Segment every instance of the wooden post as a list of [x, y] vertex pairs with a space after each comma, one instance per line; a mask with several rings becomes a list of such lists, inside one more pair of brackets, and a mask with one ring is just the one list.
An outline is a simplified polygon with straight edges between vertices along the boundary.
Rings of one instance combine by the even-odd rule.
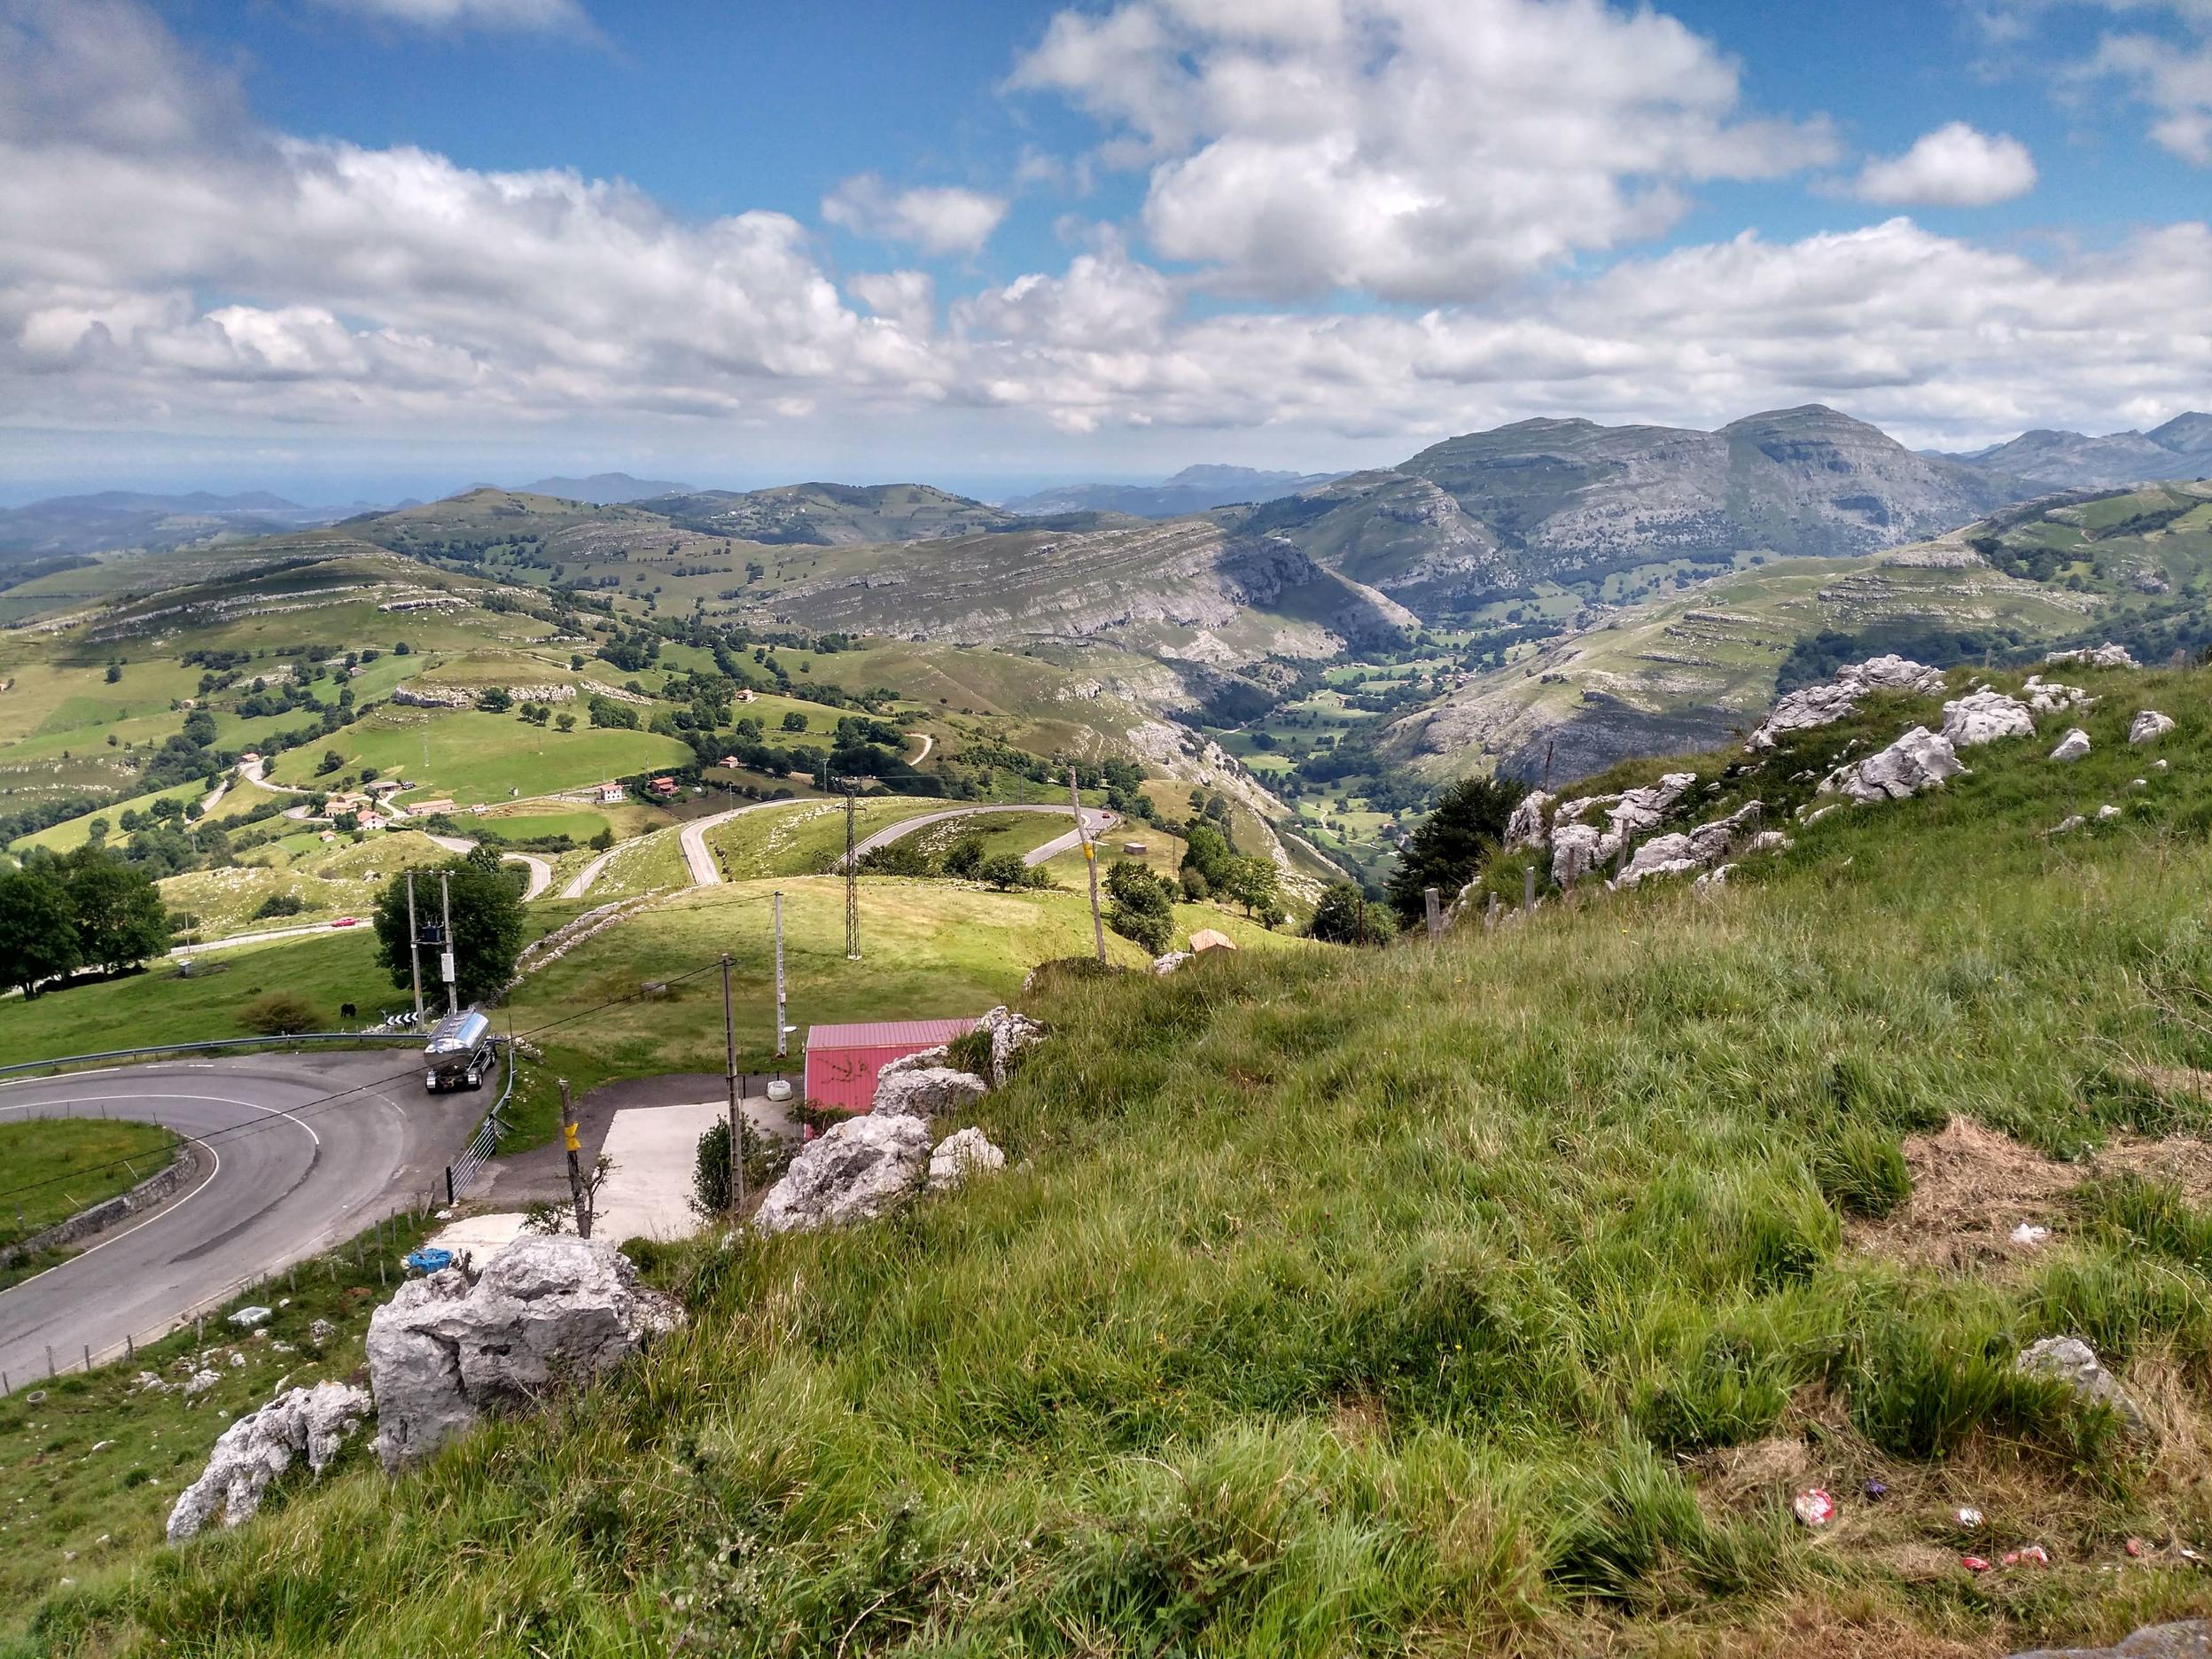
[[1532, 865], [1524, 869], [1524, 886], [1523, 909], [1524, 915], [1532, 913], [1535, 902], [1536, 872]]
[[578, 1125], [575, 1122], [568, 1081], [565, 1077], [557, 1080], [562, 1102], [563, 1130], [569, 1183], [579, 1236], [587, 1239], [590, 1236], [591, 1219], [580, 1167], [580, 1143]]
[[1440, 890], [1432, 885], [1424, 888], [1423, 895], [1428, 937], [1431, 944], [1440, 941], [1443, 931], [1443, 923]]
[[1500, 907], [1499, 897], [1494, 891], [1490, 893], [1485, 914], [1485, 927], [1493, 930], [1497, 924]]
[[1077, 779], [1077, 769], [1071, 766], [1068, 771], [1071, 806], [1075, 815], [1077, 833], [1086, 861], [1089, 876], [1089, 891], [1097, 961], [1102, 965], [1108, 961], [1100, 908], [1098, 872], [1095, 849], [1085, 824]]

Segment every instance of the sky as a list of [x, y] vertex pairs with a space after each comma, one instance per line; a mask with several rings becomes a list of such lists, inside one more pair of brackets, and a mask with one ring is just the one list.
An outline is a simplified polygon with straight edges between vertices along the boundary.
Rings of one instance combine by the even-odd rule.
[[2212, 401], [2212, 0], [1097, 0], [1088, 4], [740, 0], [0, 0], [0, 502], [90, 488], [270, 488], [312, 502], [379, 501], [614, 468], [707, 487], [923, 479], [993, 497], [1068, 479], [1156, 479], [1196, 461], [1320, 471], [1390, 463], [1451, 434], [1538, 416], [1712, 426], [1757, 410], [1819, 401], [1873, 421], [1914, 447], [1970, 450], [2036, 427], [2141, 429]]

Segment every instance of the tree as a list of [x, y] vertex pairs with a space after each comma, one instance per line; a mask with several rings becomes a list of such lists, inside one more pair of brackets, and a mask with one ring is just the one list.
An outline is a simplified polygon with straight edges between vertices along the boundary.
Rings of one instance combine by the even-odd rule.
[[782, 726], [783, 730], [796, 732], [808, 730], [808, 717], [805, 713], [798, 711], [787, 712], [783, 718]]
[[1310, 930], [1312, 938], [1327, 942], [1341, 944], [1384, 943], [1397, 930], [1394, 912], [1379, 904], [1368, 904], [1360, 890], [1349, 883], [1337, 883], [1326, 889], [1317, 907]]
[[1500, 846], [1513, 811], [1529, 791], [1525, 783], [1488, 775], [1463, 780], [1447, 789], [1405, 846], [1387, 884], [1387, 893], [1402, 923], [1410, 927], [1424, 918], [1426, 887], [1437, 886], [1446, 904], [1478, 873]]
[[[417, 920], [424, 926], [440, 922], [440, 876], [448, 878], [457, 991], [463, 1004], [477, 1003], [495, 994], [508, 983], [525, 940], [526, 929], [519, 887], [502, 867], [497, 851], [482, 845], [457, 859], [416, 875]], [[410, 985], [406, 884], [403, 877], [386, 881], [372, 921], [379, 943], [379, 958], [397, 988]], [[435, 977], [435, 952], [425, 956], [425, 970]]]
[[74, 855], [76, 861], [66, 882], [83, 960], [112, 974], [166, 952], [172, 943], [172, 931], [157, 888], [149, 876], [108, 853], [86, 847]]
[[1110, 868], [1104, 884], [1112, 901], [1104, 919], [1107, 926], [1122, 937], [1133, 940], [1154, 957], [1166, 952], [1174, 932], [1172, 904], [1180, 892], [1180, 885], [1153, 874], [1147, 867], [1133, 860], [1119, 860]]
[[317, 775], [326, 775], [336, 772], [342, 768], [345, 763], [343, 756], [338, 751], [326, 749], [317, 764], [315, 770]]
[[571, 732], [574, 729], [576, 723], [576, 716], [571, 713], [562, 713], [557, 717], [555, 723], [558, 730], [565, 733]]
[[502, 714], [512, 708], [514, 700], [510, 693], [502, 687], [492, 686], [484, 689], [478, 696], [477, 707], [483, 712]]
[[1231, 861], [1227, 880], [1219, 885], [1227, 895], [1243, 905], [1248, 914], [1281, 919], [1280, 874], [1271, 860], [1257, 855], [1234, 857]]
[[78, 932], [68, 893], [63, 884], [44, 871], [27, 869], [0, 875], [0, 980], [20, 987], [27, 999], [42, 979], [72, 971], [82, 961]]
[[992, 855], [982, 861], [976, 872], [978, 878], [989, 885], [1002, 891], [1010, 891], [1035, 884], [1032, 872], [1024, 864], [1020, 853], [1009, 851]]
[[105, 676], [105, 683], [112, 684], [118, 683], [121, 678], [121, 669], [120, 665], [112, 663], [106, 668]]
[[1230, 887], [1235, 854], [1226, 836], [1211, 822], [1194, 822], [1189, 829], [1181, 868], [1198, 872], [1208, 891], [1225, 891]]

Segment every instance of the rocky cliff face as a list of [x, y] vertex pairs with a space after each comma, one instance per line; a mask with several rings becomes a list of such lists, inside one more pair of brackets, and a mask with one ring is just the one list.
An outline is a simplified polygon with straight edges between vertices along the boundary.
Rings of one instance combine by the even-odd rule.
[[2052, 487], [2071, 488], [2106, 488], [2169, 479], [2193, 479], [2212, 472], [2212, 415], [2185, 413], [2146, 432], [2132, 431], [2094, 437], [2070, 431], [2037, 429], [1996, 448], [1959, 459], [1979, 470], [2013, 476]]
[[1388, 472], [1357, 474], [1314, 492], [1255, 510], [1246, 526], [1281, 533], [1330, 566], [1367, 582], [1426, 616], [1543, 580], [1573, 583], [1675, 557], [1721, 561], [1744, 550], [1830, 557], [1875, 552], [1966, 523], [2029, 489], [1982, 469], [1913, 454], [1875, 428], [1819, 405], [1754, 416], [1712, 432], [1652, 426], [1605, 427], [1585, 420], [1534, 420], [1443, 441]]

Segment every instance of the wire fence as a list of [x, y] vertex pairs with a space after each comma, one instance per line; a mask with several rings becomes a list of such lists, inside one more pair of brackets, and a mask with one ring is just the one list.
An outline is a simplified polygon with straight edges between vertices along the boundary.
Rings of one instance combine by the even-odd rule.
[[467, 1194], [484, 1163], [492, 1156], [504, 1126], [501, 1114], [511, 1095], [517, 1068], [517, 1058], [511, 1040], [505, 1045], [503, 1085], [499, 1097], [487, 1112], [468, 1146], [446, 1172], [448, 1203], [453, 1203]]

